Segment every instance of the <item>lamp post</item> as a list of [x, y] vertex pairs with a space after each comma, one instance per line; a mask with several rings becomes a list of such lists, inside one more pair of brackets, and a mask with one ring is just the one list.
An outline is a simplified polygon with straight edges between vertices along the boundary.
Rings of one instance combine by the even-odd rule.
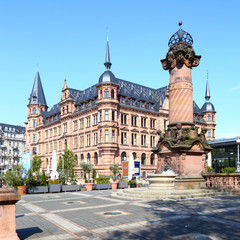
[[239, 151], [240, 137], [238, 136], [236, 137], [237, 149], [237, 158], [236, 171], [234, 172], [240, 172], [240, 168], [239, 155]]

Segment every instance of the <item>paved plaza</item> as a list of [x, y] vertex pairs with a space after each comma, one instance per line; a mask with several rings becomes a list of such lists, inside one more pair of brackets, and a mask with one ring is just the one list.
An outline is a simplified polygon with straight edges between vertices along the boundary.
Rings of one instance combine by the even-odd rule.
[[79, 192], [48, 194], [28, 195], [22, 196], [22, 200], [17, 203], [16, 212], [16, 219], [17, 233], [20, 239], [39, 239], [43, 240], [64, 239], [74, 240], [75, 239], [90, 239], [94, 240], [107, 239], [170, 239], [178, 240], [223, 239], [240, 239], [240, 196], [227, 196], [203, 198], [195, 200], [181, 201], [156, 201], [146, 202], [119, 200], [111, 197], [112, 190], [86, 192], [84, 191]]

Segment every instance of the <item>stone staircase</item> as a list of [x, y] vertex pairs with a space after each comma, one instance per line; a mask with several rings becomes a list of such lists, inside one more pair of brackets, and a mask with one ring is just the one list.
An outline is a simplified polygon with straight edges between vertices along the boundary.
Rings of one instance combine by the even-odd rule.
[[179, 190], [174, 190], [176, 189], [168, 190], [144, 188], [129, 188], [127, 189], [123, 189], [113, 193], [112, 197], [120, 199], [131, 200], [147, 201], [158, 200], [187, 200], [204, 197], [211, 197], [216, 196], [229, 195], [229, 193], [223, 191], [210, 189], [201, 189]]

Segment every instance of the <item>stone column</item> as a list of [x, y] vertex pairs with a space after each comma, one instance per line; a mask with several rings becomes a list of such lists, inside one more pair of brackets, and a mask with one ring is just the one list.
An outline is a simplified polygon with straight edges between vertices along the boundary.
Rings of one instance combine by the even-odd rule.
[[16, 233], [16, 202], [20, 200], [21, 199], [21, 195], [20, 194], [16, 194], [14, 190], [10, 188], [0, 188], [0, 240], [2, 239], [7, 240], [19, 240], [19, 239]]

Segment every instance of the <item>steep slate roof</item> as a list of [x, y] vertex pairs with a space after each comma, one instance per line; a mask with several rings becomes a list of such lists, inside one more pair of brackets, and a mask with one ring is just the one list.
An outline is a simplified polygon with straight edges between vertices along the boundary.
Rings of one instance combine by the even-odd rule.
[[[29, 102], [29, 104], [38, 104], [47, 106], [47, 104], [44, 93], [40, 77], [38, 70], [35, 77], [35, 80], [33, 86], [32, 91], [30, 95]], [[35, 102], [33, 98], [34, 97], [36, 98]]]
[[[14, 125], [2, 123], [0, 123], [0, 127], [1, 127], [0, 131], [5, 132], [15, 133], [24, 134], [26, 130], [25, 127], [20, 126], [18, 125]], [[16, 130], [13, 130], [14, 129]]]
[[[42, 111], [41, 113], [43, 118], [44, 124], [51, 123], [56, 121], [59, 120], [60, 108], [60, 103], [58, 103], [54, 105], [51, 109], [52, 110], [46, 111]], [[46, 120], [48, 118], [50, 118], [48, 123]], [[54, 116], [52, 119], [51, 116]]]

